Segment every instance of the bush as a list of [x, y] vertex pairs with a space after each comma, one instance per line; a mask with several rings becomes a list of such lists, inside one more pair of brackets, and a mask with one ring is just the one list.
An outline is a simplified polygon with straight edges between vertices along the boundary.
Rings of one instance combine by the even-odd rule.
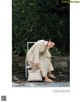
[[12, 20], [13, 18], [12, 26], [13, 24], [12, 31], [12, 36], [13, 54], [25, 55], [26, 53], [26, 48], [28, 40], [29, 41], [36, 41], [42, 39], [44, 39], [45, 40], [50, 38], [55, 39], [57, 47], [56, 45], [55, 51], [55, 55], [64, 55], [68, 54], [69, 56], [69, 4], [61, 3], [60, 0], [13, 0], [12, 7], [13, 5], [12, 14]]

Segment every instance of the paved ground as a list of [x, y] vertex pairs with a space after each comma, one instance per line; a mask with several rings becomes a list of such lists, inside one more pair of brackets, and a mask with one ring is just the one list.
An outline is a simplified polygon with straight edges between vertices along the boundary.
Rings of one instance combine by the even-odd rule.
[[11, 77], [13, 78], [12, 81], [13, 79], [12, 86], [15, 87], [69, 87], [70, 85], [70, 79], [69, 81], [70, 78], [68, 73], [63, 73], [59, 71], [59, 73], [58, 71], [55, 75], [56, 77], [55, 82], [51, 83], [45, 82], [28, 82], [26, 78], [25, 77], [21, 78], [23, 77], [20, 78], [19, 74], [18, 77], [16, 76]]
[[68, 82], [55, 82], [51, 83], [43, 82], [27, 82], [17, 83], [13, 82], [12, 85], [14, 87], [69, 87], [70, 85], [70, 83]]

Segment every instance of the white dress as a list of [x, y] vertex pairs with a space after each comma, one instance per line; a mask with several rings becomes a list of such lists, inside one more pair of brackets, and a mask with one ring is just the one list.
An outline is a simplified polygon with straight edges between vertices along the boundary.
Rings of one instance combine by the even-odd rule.
[[34, 66], [33, 68], [33, 63], [37, 63], [40, 65], [38, 67], [40, 68], [42, 76], [45, 77], [46, 77], [48, 72], [55, 70], [54, 69], [51, 62], [51, 54], [48, 48], [47, 49], [47, 44], [48, 42], [44, 40], [40, 40], [36, 42], [28, 51], [26, 56], [26, 60], [24, 61], [28, 62], [28, 63], [32, 68], [33, 70]]

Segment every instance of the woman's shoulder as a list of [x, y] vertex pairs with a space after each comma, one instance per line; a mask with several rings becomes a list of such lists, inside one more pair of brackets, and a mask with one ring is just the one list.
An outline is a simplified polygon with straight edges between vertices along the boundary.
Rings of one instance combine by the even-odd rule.
[[36, 42], [42, 44], [47, 45], [48, 41], [42, 40], [38, 40], [38, 42]]

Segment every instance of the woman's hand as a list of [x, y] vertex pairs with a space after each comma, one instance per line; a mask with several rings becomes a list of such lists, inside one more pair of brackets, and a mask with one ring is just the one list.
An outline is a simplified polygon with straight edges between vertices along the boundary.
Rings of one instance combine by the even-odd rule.
[[39, 67], [39, 63], [35, 63], [32, 65], [38, 68]]

